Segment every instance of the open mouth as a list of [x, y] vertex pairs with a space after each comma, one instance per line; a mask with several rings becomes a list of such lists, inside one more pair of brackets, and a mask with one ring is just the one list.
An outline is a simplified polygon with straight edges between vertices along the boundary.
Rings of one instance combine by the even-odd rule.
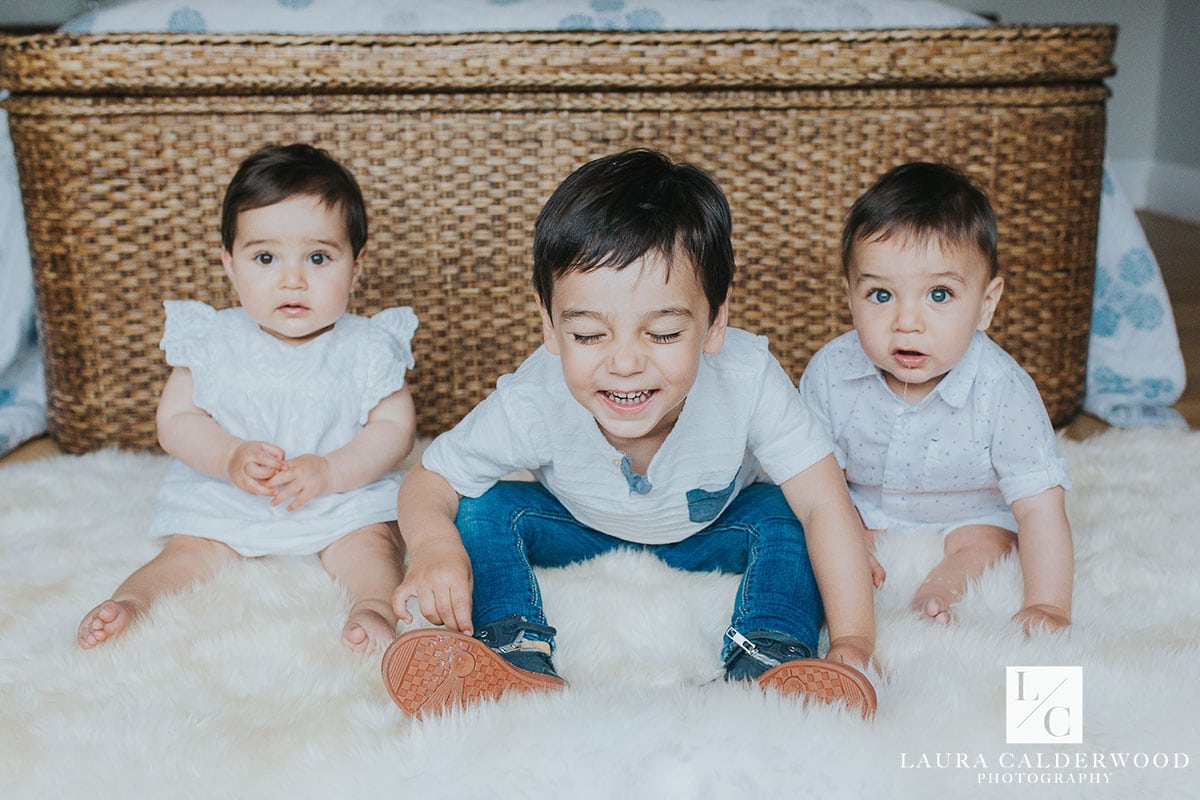
[[655, 394], [657, 390], [643, 390], [635, 392], [625, 392], [603, 391], [600, 392], [609, 402], [618, 407], [626, 407], [630, 408], [639, 406], [647, 401]]
[[913, 368], [918, 367], [926, 361], [927, 355], [919, 351], [904, 349], [898, 349], [893, 352], [894, 357], [898, 363], [907, 368]]

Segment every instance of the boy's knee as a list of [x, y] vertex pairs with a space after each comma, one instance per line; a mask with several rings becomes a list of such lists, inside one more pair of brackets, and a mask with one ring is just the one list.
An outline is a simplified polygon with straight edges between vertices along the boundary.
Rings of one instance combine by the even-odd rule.
[[544, 508], [552, 497], [545, 488], [536, 482], [506, 481], [496, 484], [477, 498], [464, 497], [460, 501], [455, 523], [464, 544], [469, 548], [472, 541], [478, 539], [493, 540], [498, 529], [515, 531], [524, 512]]
[[785, 501], [781, 505], [769, 502], [742, 519], [743, 525], [750, 535], [751, 545], [756, 550], [785, 548], [792, 551], [806, 551], [806, 541], [803, 527]]

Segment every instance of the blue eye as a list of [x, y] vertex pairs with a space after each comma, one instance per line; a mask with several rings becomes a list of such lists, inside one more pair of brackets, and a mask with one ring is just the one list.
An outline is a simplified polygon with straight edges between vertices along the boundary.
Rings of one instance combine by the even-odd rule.
[[951, 294], [949, 290], [942, 287], [931, 289], [929, 296], [930, 300], [935, 303], [945, 303], [951, 298]]
[[867, 293], [867, 298], [876, 303], [886, 303], [891, 301], [893, 297], [892, 293], [885, 289], [873, 289]]

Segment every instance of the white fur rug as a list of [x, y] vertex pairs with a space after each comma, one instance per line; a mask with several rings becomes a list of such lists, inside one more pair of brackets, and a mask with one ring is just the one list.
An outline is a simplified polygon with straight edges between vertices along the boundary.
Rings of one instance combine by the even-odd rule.
[[[1193, 680], [1200, 667], [1200, 487], [1200, 432], [1111, 431], [1082, 443], [1062, 442], [1076, 483], [1068, 502], [1078, 550], [1074, 625], [1068, 635], [1023, 637], [1008, 617], [1018, 608], [1021, 582], [1015, 557], [1000, 564], [966, 596], [954, 626], [942, 629], [912, 617], [905, 608], [916, 584], [939, 556], [939, 542], [924, 533], [882, 541], [879, 554], [890, 575], [878, 598], [879, 712], [871, 723], [837, 708], [811, 707], [748, 687], [704, 683], [718, 671], [717, 652], [738, 578], [677, 573], [641, 554], [622, 554], [542, 575], [547, 612], [560, 631], [558, 665], [571, 686], [561, 694], [515, 696], [416, 724], [391, 705], [378, 677], [379, 656], [354, 656], [338, 644], [347, 601], [313, 559], [265, 559], [239, 563], [199, 590], [169, 599], [122, 638], [86, 653], [73, 643], [80, 617], [156, 550], [142, 535], [166, 458], [115, 452], [13, 465], [0, 470], [0, 790], [1, 798], [499, 798], [950, 797], [1185, 798], [1200, 796], [1200, 692]], [[1006, 744], [1006, 665], [1082, 665], [1082, 744]]]

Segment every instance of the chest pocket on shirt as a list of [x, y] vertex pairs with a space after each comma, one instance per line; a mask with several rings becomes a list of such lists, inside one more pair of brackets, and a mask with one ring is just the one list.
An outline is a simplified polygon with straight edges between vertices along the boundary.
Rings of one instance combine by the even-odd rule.
[[740, 472], [740, 468], [734, 477], [726, 487], [715, 491], [710, 491], [697, 488], [686, 492], [689, 516], [691, 522], [701, 523], [713, 521], [722, 511], [733, 492]]
[[948, 438], [944, 439], [931, 439], [926, 446], [923, 488], [928, 491], [966, 491], [977, 490], [996, 486], [998, 479], [993, 468], [989, 442]]

